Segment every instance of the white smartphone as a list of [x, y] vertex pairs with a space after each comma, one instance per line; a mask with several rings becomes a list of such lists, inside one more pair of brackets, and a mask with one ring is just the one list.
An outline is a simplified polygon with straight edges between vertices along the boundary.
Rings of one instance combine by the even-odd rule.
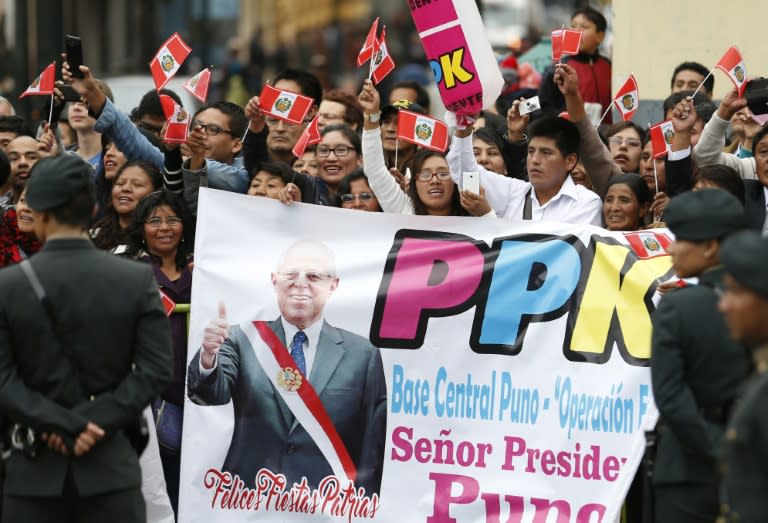
[[519, 113], [521, 116], [532, 112], [540, 109], [541, 107], [538, 95], [532, 97], [524, 100], [520, 102], [519, 109]]
[[479, 195], [480, 193], [479, 172], [464, 172], [462, 182], [462, 189], [473, 192]]

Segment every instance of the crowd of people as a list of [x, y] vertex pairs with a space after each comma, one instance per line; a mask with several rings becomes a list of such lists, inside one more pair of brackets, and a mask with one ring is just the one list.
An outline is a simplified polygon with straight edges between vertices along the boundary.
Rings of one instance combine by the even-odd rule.
[[[89, 164], [95, 206], [85, 229], [97, 249], [148, 264], [158, 287], [176, 303], [190, 303], [198, 193], [201, 186], [264, 198], [360, 211], [592, 225], [616, 232], [666, 227], [677, 237], [669, 249], [675, 274], [684, 282], [666, 292], [654, 317], [651, 375], [660, 418], [653, 455], [652, 487], [639, 480], [629, 493], [627, 521], [714, 521], [718, 514], [736, 521], [762, 521], [768, 484], [768, 434], [764, 415], [768, 292], [767, 241], [760, 237], [768, 228], [768, 129], [753, 118], [745, 100], [734, 88], [717, 104], [711, 100], [714, 78], [703, 65], [685, 60], [674, 70], [663, 112], [675, 128], [669, 154], [656, 158], [646, 129], [630, 121], [594, 126], [594, 120], [611, 104], [610, 61], [598, 54], [607, 24], [600, 12], [586, 7], [575, 12], [570, 24], [583, 32], [580, 53], [552, 66], [540, 83], [541, 110], [521, 115], [522, 98], [501, 99], [494, 110], [473, 116], [476, 124], [455, 128], [447, 152], [425, 149], [396, 137], [399, 110], [428, 114], [437, 104], [418, 83], [406, 81], [394, 85], [385, 101], [370, 80], [363, 80], [358, 93], [324, 89], [313, 72], [286, 68], [269, 81], [274, 88], [310, 97], [314, 103], [304, 124], [293, 124], [263, 113], [256, 95], [244, 107], [216, 100], [194, 112], [186, 144], [163, 142], [164, 116], [157, 91], [151, 89], [130, 116], [117, 110], [109, 87], [82, 65], [78, 79], [65, 61], [60, 75], [82, 98], [66, 104], [57, 91], [52, 119], [34, 131], [4, 103], [0, 119], [0, 267], [15, 265], [44, 250], [38, 210], [27, 196], [29, 180], [42, 175], [45, 158], [73, 157]], [[157, 422], [164, 415], [177, 424], [161, 439], [160, 452], [171, 503], [177, 509], [187, 354], [186, 319], [181, 312], [169, 317], [172, 360], [165, 389], [152, 399]], [[317, 114], [321, 140], [297, 159], [292, 152], [305, 126]], [[462, 172], [479, 172], [480, 193], [462, 189]], [[0, 405], [13, 422], [14, 412], [0, 382]], [[11, 359], [8, 336], [1, 334], [2, 361]], [[175, 92], [160, 90], [180, 102]], [[52, 450], [63, 443], [50, 439]], [[2, 308], [0, 323], [8, 321]]]

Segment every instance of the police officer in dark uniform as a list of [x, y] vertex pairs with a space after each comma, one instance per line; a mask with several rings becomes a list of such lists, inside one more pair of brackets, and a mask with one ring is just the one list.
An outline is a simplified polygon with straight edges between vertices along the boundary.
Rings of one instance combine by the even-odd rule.
[[722, 513], [727, 522], [755, 523], [768, 521], [768, 239], [761, 237], [757, 231], [737, 233], [723, 243], [722, 259], [726, 273], [724, 280], [725, 290], [720, 299], [719, 306], [732, 337], [750, 348], [755, 366], [755, 372], [745, 386], [735, 407], [725, 435], [723, 454], [723, 498]]
[[748, 354], [743, 346], [731, 340], [722, 317], [717, 308], [718, 290], [721, 286], [724, 272], [720, 262], [721, 240], [745, 226], [744, 209], [735, 197], [717, 188], [696, 192], [688, 192], [672, 199], [665, 212], [665, 222], [676, 238], [669, 249], [674, 270], [680, 278], [698, 277], [698, 283], [669, 293], [662, 298], [653, 320], [651, 372], [654, 397], [660, 414], [657, 449], [652, 481], [655, 501], [655, 521], [666, 523], [700, 522], [713, 523], [719, 511], [719, 487], [718, 460], [728, 412], [750, 368]]
[[100, 252], [92, 245], [86, 230], [95, 203], [90, 166], [72, 154], [39, 160], [30, 172], [26, 200], [33, 213], [34, 231], [45, 247], [24, 266], [17, 265], [0, 271], [0, 411], [10, 424], [12, 451], [6, 462], [2, 522], [142, 522], [146, 520], [137, 452], [130, 436], [144, 408], [160, 393], [170, 377], [171, 354], [169, 330], [150, 266]]

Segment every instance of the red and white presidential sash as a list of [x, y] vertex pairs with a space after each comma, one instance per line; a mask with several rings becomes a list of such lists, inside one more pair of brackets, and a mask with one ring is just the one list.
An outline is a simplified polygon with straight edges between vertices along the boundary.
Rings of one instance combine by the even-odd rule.
[[324, 406], [307, 378], [300, 372], [285, 346], [265, 321], [253, 321], [243, 325], [243, 331], [253, 347], [257, 359], [270, 380], [297, 420], [308, 433], [330, 465], [337, 478], [347, 478], [353, 482], [356, 477], [356, 467]]

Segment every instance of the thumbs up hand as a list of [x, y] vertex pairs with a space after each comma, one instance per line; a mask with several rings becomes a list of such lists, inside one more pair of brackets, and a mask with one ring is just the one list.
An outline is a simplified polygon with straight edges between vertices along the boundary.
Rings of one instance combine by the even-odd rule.
[[228, 337], [228, 332], [229, 326], [226, 316], [226, 308], [223, 302], [219, 302], [218, 309], [218, 317], [210, 321], [204, 330], [203, 335], [202, 351], [200, 359], [202, 367], [206, 369], [213, 368], [216, 358], [221, 346]]

